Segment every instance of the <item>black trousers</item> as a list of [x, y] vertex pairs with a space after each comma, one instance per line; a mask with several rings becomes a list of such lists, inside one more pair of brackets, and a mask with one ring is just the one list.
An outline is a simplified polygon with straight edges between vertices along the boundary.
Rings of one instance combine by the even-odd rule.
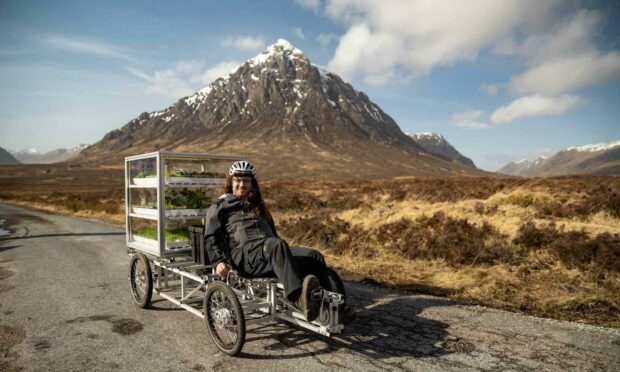
[[291, 247], [281, 239], [273, 237], [257, 243], [248, 244], [242, 247], [243, 257], [237, 268], [242, 276], [251, 277], [275, 277], [284, 284], [285, 293], [288, 299], [292, 301], [298, 296], [301, 290], [304, 277], [310, 274], [316, 275], [324, 288], [329, 288], [329, 281], [324, 258], [321, 253], [314, 249], [299, 247]]

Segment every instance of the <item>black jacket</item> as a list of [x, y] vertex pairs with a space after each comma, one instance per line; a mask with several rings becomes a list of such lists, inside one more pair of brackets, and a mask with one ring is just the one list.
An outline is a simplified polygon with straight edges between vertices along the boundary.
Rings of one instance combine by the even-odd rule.
[[269, 237], [277, 237], [276, 231], [273, 220], [269, 217], [259, 215], [253, 211], [254, 207], [247, 202], [242, 201], [239, 197], [229, 194], [224, 194], [207, 209], [205, 229], [205, 244], [210, 262], [214, 265], [222, 261], [235, 266], [239, 266], [243, 256], [242, 247], [248, 244], [259, 244]]

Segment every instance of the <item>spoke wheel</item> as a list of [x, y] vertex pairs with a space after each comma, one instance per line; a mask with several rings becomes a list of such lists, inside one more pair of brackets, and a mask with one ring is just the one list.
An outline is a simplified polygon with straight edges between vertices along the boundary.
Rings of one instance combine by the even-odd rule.
[[223, 282], [216, 281], [209, 284], [208, 288], [204, 301], [204, 308], [205, 320], [209, 333], [217, 347], [225, 353], [229, 355], [237, 355], [241, 350], [245, 341], [246, 332], [244, 314], [238, 299], [232, 289]]
[[149, 262], [146, 256], [140, 252], [133, 255], [130, 264], [129, 278], [131, 291], [133, 299], [136, 305], [141, 308], [145, 308], [150, 305], [151, 301], [153, 286], [153, 281]]

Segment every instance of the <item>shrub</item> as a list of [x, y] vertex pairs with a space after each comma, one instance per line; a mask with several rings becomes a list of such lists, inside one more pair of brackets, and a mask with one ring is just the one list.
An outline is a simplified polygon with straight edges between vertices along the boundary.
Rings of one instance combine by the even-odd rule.
[[513, 243], [523, 245], [529, 248], [540, 248], [547, 245], [555, 240], [558, 236], [558, 232], [556, 229], [555, 224], [552, 223], [545, 227], [538, 228], [531, 220], [528, 220], [519, 227], [516, 236], [513, 240]]
[[351, 242], [364, 234], [363, 230], [358, 227], [353, 227], [347, 222], [338, 218], [330, 217], [326, 215], [316, 215], [318, 216], [307, 217], [285, 220], [279, 224], [278, 229], [283, 235], [299, 244], [313, 246], [320, 246], [331, 250], [336, 253], [341, 254], [352, 248]]
[[571, 231], [565, 232], [557, 229], [554, 223], [539, 228], [531, 221], [527, 221], [521, 225], [513, 242], [524, 246], [530, 249], [545, 249], [554, 255], [569, 268], [576, 267], [582, 269], [589, 269], [593, 268], [620, 272], [620, 235], [616, 234], [604, 233], [598, 235], [594, 238], [590, 238], [584, 231]]
[[449, 265], [456, 266], [467, 264], [483, 264], [499, 262], [506, 262], [512, 259], [514, 255], [505, 238], [486, 222], [481, 227], [470, 223], [465, 219], [457, 219], [447, 216], [441, 212], [437, 212], [432, 217], [422, 216], [414, 222], [407, 219], [402, 219], [396, 222], [382, 225], [377, 228], [374, 235], [386, 249], [396, 251], [408, 259], [420, 258], [433, 259], [444, 259]]

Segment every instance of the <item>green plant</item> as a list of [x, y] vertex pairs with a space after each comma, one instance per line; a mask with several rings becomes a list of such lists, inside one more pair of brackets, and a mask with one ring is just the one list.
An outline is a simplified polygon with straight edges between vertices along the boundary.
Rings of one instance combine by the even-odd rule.
[[167, 189], [165, 197], [165, 203], [166, 209], [202, 209], [207, 207], [209, 203], [206, 194], [200, 190], [184, 189], [179, 190], [175, 189]]
[[[182, 241], [189, 240], [189, 232], [187, 226], [180, 226], [172, 229], [166, 230], [166, 241], [169, 242]], [[148, 239], [156, 240], [158, 239], [156, 226], [151, 228], [142, 228], [134, 232], [134, 234]]]
[[141, 171], [143, 172], [138, 173], [135, 178], [141, 178], [156, 177], [156, 173], [151, 171]]

